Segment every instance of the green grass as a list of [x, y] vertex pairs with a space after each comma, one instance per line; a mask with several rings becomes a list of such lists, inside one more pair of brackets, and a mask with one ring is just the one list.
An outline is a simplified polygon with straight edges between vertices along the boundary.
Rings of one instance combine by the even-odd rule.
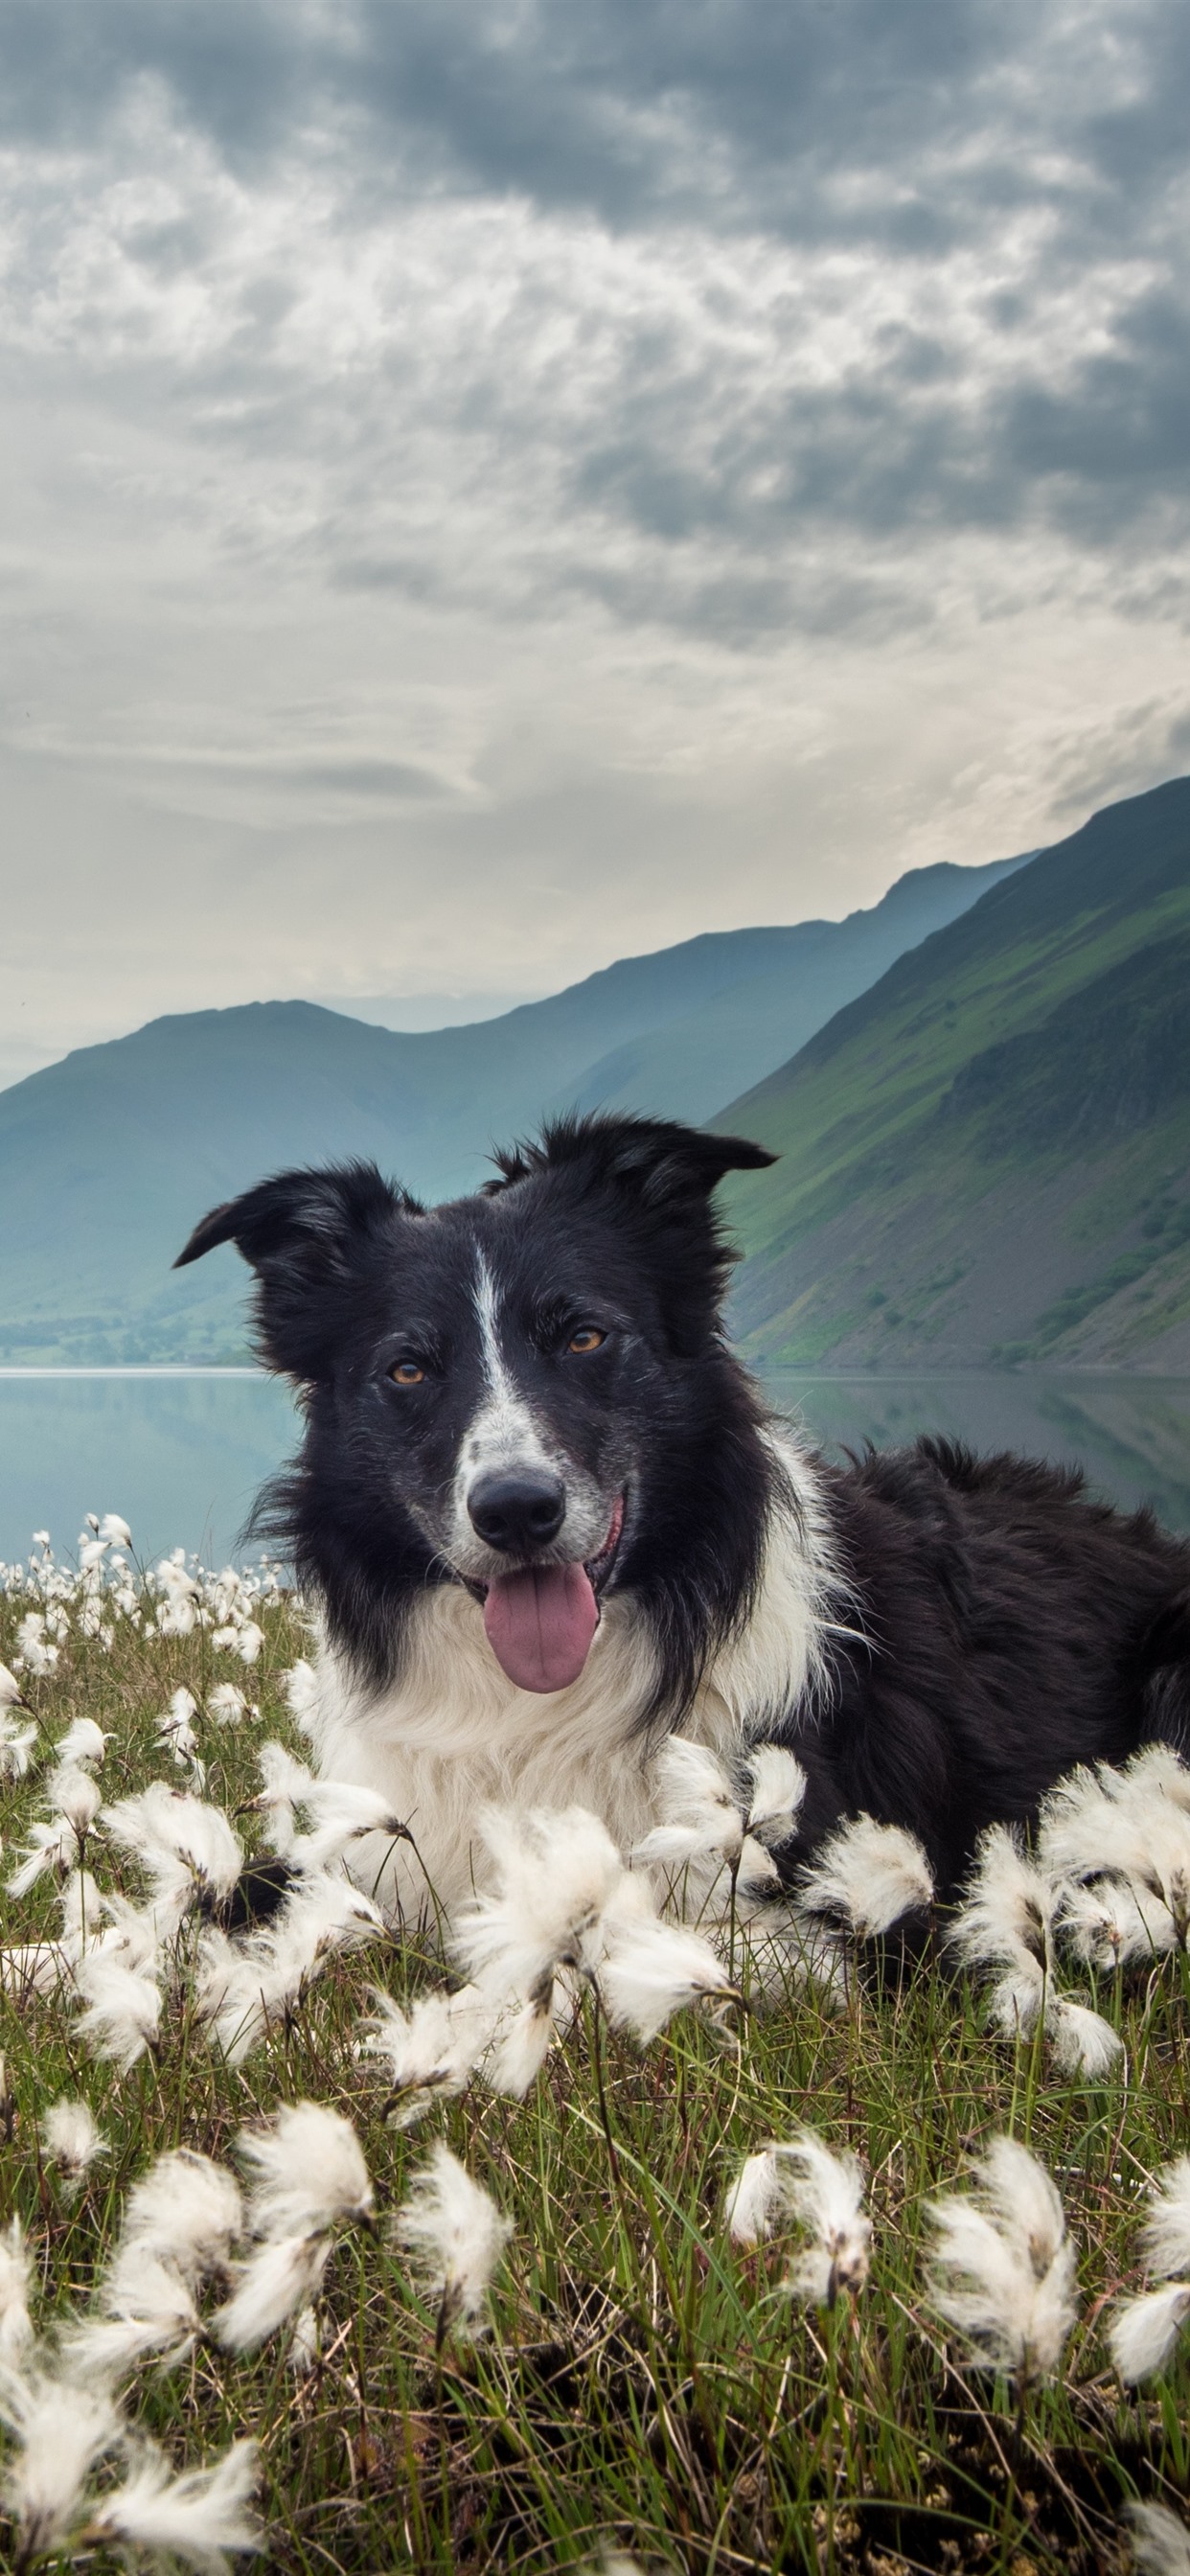
[[[177, 2370], [144, 2372], [129, 2408], [182, 2465], [249, 2434], [261, 2444], [268, 2566], [312, 2576], [402, 2568], [555, 2571], [625, 2546], [645, 2565], [719, 2576], [781, 2568], [879, 2576], [906, 2569], [1091, 2572], [1124, 2564], [1116, 2516], [1130, 2494], [1184, 2496], [1190, 2477], [1186, 2363], [1140, 2402], [1120, 2395], [1102, 2341], [1103, 2301], [1137, 2273], [1137, 2204], [1145, 2178], [1188, 2143], [1187, 2000], [1176, 1962], [1098, 2000], [1126, 2035], [1128, 2078], [1097, 2088], [1053, 2079], [1036, 2047], [1016, 2051], [985, 2036], [975, 1992], [927, 1965], [898, 1993], [854, 1981], [842, 2010], [803, 1990], [754, 2000], [735, 2039], [688, 2011], [643, 2055], [586, 2014], [523, 2105], [474, 2087], [406, 2133], [385, 2125], [384, 2074], [354, 2052], [372, 1982], [409, 1996], [440, 1980], [441, 1964], [398, 1942], [336, 1964], [290, 2029], [277, 2030], [233, 2073], [217, 2058], [186, 2003], [169, 2019], [160, 2048], [122, 2077], [84, 2055], [66, 1997], [2, 2003], [11, 2109], [0, 2149], [3, 2216], [20, 2213], [35, 2253], [43, 2325], [88, 2297], [132, 2181], [155, 2154], [182, 2141], [226, 2157], [240, 2126], [308, 2094], [355, 2121], [378, 2189], [379, 2232], [343, 2234], [324, 2286], [323, 2361], [305, 2381], [286, 2368], [283, 2337], [241, 2362], [208, 2345]], [[1064, 2383], [1032, 2400], [1018, 2429], [1009, 2396], [959, 2367], [923, 2290], [924, 2203], [959, 2179], [981, 2137], [1009, 2128], [1042, 2155], [1059, 2183], [1079, 2248], [1083, 2308]], [[258, 1786], [254, 1749], [268, 1734], [292, 1736], [278, 1677], [309, 1644], [295, 1605], [265, 1614], [266, 1649], [249, 1675], [201, 1635], [166, 1639], [119, 1626], [111, 1653], [72, 1630], [53, 1675], [28, 1687], [47, 1744], [82, 1712], [113, 1732], [100, 1777], [109, 1799], [163, 1771], [153, 1725], [175, 1686], [245, 1680], [261, 1714], [233, 1730], [200, 1721], [212, 1799], [236, 1811]], [[745, 2255], [729, 2247], [719, 2217], [724, 2190], [744, 2154], [806, 2122], [865, 2161], [875, 2230], [872, 2277], [853, 2308], [804, 2313], [781, 2288], [788, 2244]], [[435, 2352], [434, 2326], [382, 2224], [438, 2135], [494, 2193], [515, 2223], [487, 2343]], [[63, 2091], [87, 2097], [112, 2149], [73, 2203], [39, 2162], [38, 2117]], [[53, 1890], [43, 1881], [23, 1901], [4, 1896], [4, 1940], [25, 1941], [54, 1922]], [[43, 1804], [36, 1777], [1, 1789], [6, 1860]], [[88, 1858], [101, 1883], [141, 1895], [134, 1866], [99, 1841]], [[0, 1658], [11, 1663], [21, 1602], [0, 1599]]]

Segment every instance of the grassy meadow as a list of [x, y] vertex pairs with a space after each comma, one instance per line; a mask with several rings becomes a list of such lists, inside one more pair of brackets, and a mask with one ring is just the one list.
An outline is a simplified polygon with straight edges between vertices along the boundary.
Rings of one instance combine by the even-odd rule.
[[[60, 1932], [59, 1878], [51, 1866], [20, 1896], [9, 1888], [31, 1825], [45, 1818], [54, 1743], [82, 1716], [109, 1736], [95, 1775], [107, 1803], [166, 1777], [227, 1811], [249, 1850], [265, 1848], [257, 1748], [268, 1739], [302, 1749], [283, 1678], [310, 1646], [299, 1603], [283, 1594], [240, 1602], [235, 1618], [261, 1637], [249, 1664], [200, 1590], [189, 1628], [157, 1625], [163, 1597], [110, 1560], [49, 1612], [57, 1660], [31, 1671], [21, 1623], [46, 1607], [13, 1569], [0, 1603], [0, 1648], [37, 1730], [25, 1776], [2, 1781], [5, 2101], [0, 2128], [0, 2221], [21, 2220], [32, 2259], [31, 2322], [44, 2353], [94, 2298], [130, 2188], [157, 2155], [184, 2145], [234, 2165], [238, 2133], [307, 2098], [353, 2122], [376, 2190], [370, 2223], [342, 2223], [317, 2298], [317, 2349], [295, 2356], [285, 2327], [239, 2357], [204, 2331], [173, 2364], [144, 2360], [120, 2383], [127, 2422], [190, 2470], [247, 2437], [260, 2446], [257, 2497], [264, 2563], [286, 2572], [610, 2568], [621, 2551], [643, 2569], [737, 2570], [1092, 2572], [1132, 2564], [1120, 2510], [1135, 2495], [1180, 2507], [1190, 2488], [1186, 2358], [1134, 2394], [1120, 2388], [1103, 2334], [1110, 2300], [1143, 2281], [1139, 2230], [1148, 2180], [1190, 2143], [1186, 1957], [1101, 1982], [1095, 2000], [1126, 2042], [1119, 2071], [1098, 2083], [1056, 2075], [1042, 2038], [1015, 2044], [987, 2035], [978, 1989], [928, 1964], [895, 1992], [850, 1975], [841, 2000], [794, 1979], [766, 1998], [737, 1954], [746, 2008], [682, 2010], [646, 2049], [613, 2029], [589, 1999], [522, 2101], [472, 2084], [400, 2127], [383, 2064], [359, 2052], [374, 1985], [404, 2001], [443, 1983], [442, 1962], [387, 1934], [339, 1955], [236, 2067], [226, 2062], [198, 2010], [184, 1927], [157, 2038], [126, 2069], [87, 2048], [70, 1974], [40, 1993], [17, 1953]], [[930, 2300], [926, 2203], [941, 2190], [965, 2189], [972, 2152], [1002, 2130], [1031, 2145], [1059, 2186], [1078, 2259], [1079, 2318], [1054, 2381], [1019, 2390], [975, 2370]], [[750, 2250], [728, 2240], [722, 2203], [744, 2157], [806, 2125], [862, 2160], [874, 2235], [868, 2281], [830, 2308], [802, 2305], [786, 2286], [797, 2228]], [[436, 2138], [445, 2140], [512, 2223], [479, 2340], [444, 2333], [389, 2225]], [[223, 2564], [108, 2544], [87, 2519], [38, 2554], [10, 2520], [7, 2564]], [[89, 2103], [106, 2148], [73, 2188], [46, 2153], [46, 2113], [62, 2096]], [[100, 1816], [80, 1855], [99, 1886], [144, 1903], [140, 1864], [106, 1834]], [[194, 1694], [196, 1755], [163, 1744], [159, 1722], [181, 1687]], [[211, 1692], [234, 1681], [250, 1705], [230, 1724], [211, 1713]]]

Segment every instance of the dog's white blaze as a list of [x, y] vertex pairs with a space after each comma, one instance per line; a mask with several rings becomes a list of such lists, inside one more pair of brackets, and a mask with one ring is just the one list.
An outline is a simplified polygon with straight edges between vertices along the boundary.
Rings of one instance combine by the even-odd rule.
[[564, 1462], [547, 1448], [531, 1409], [517, 1391], [499, 1344], [497, 1285], [482, 1252], [478, 1251], [472, 1301], [479, 1330], [484, 1393], [480, 1405], [461, 1435], [453, 1482], [451, 1552], [470, 1571], [476, 1548], [476, 1534], [469, 1518], [468, 1504], [476, 1479], [485, 1472], [507, 1466], [534, 1467], [551, 1474], [564, 1474]]
[[476, 1475], [491, 1467], [512, 1463], [554, 1467], [531, 1409], [518, 1392], [504, 1360], [499, 1341], [497, 1287], [482, 1252], [478, 1253], [473, 1303], [479, 1327], [486, 1398], [462, 1436], [460, 1464], [464, 1485], [468, 1488]]
[[[657, 1820], [650, 1753], [637, 1730], [657, 1679], [654, 1647], [630, 1593], [610, 1596], [582, 1674], [568, 1689], [548, 1696], [522, 1692], [503, 1673], [486, 1641], [480, 1607], [463, 1587], [447, 1585], [424, 1594], [413, 1613], [405, 1668], [398, 1683], [379, 1696], [361, 1688], [329, 1649], [319, 1657], [317, 1702], [305, 1720], [324, 1775], [374, 1785], [411, 1828], [419, 1856], [376, 1835], [352, 1849], [352, 1873], [404, 1922], [432, 1921], [437, 1907], [449, 1917], [467, 1898], [485, 1861], [474, 1831], [475, 1811], [487, 1801], [522, 1807], [586, 1806], [602, 1817], [621, 1849], [630, 1851]], [[773, 1511], [756, 1605], [746, 1627], [712, 1660], [681, 1732], [722, 1749], [811, 1701], [821, 1682], [832, 1601], [837, 1598], [825, 1513], [810, 1463], [782, 1446], [780, 1458], [797, 1506]]]

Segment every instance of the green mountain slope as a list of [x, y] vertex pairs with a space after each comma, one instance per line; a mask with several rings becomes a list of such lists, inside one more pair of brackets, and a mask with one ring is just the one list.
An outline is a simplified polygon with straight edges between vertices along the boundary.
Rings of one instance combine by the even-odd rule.
[[946, 865], [909, 874], [876, 907], [845, 920], [711, 935], [650, 956], [624, 960], [563, 993], [480, 1024], [404, 1035], [304, 1003], [272, 1003], [157, 1020], [128, 1038], [73, 1054], [0, 1095], [0, 1361], [224, 1358], [242, 1353], [244, 1272], [230, 1250], [176, 1277], [169, 1264], [198, 1214], [280, 1165], [348, 1154], [369, 1154], [429, 1198], [449, 1196], [482, 1178], [486, 1148], [567, 1104], [621, 1103], [706, 1118], [731, 1090], [767, 1071], [907, 948], [970, 905], [1020, 861], [978, 870]]
[[733, 1213], [747, 1256], [735, 1299], [735, 1322], [755, 1354], [791, 1367], [933, 1369], [1023, 1360], [1174, 1371], [1190, 1367], [1190, 780], [1178, 780], [1105, 811], [922, 944], [835, 1018], [789, 1063], [713, 1122], [754, 1135], [783, 1154], [777, 1170], [733, 1185]]

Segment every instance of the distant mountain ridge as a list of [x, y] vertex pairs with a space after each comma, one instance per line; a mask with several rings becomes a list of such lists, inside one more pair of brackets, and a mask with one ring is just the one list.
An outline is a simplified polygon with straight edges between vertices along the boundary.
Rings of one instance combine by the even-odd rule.
[[792, 1061], [720, 1113], [713, 1124], [754, 1134], [783, 1156], [775, 1172], [732, 1184], [732, 1209], [747, 1255], [734, 1300], [734, 1320], [753, 1356], [795, 1368], [919, 1370], [1013, 1363], [1190, 1370], [1190, 780], [1180, 779], [1105, 810], [902, 958], [818, 1032]]
[[285, 1163], [367, 1154], [430, 1200], [469, 1189], [485, 1174], [485, 1150], [565, 1106], [630, 1106], [705, 1122], [728, 1095], [782, 1062], [899, 956], [1025, 864], [1017, 859], [969, 870], [947, 863], [903, 876], [876, 906], [845, 919], [706, 935], [649, 956], [624, 959], [564, 992], [492, 1019], [431, 1032], [399, 1033], [300, 1001], [160, 1018], [126, 1038], [76, 1052], [0, 1094], [0, 1359], [10, 1362], [204, 1360], [244, 1356], [244, 1272], [233, 1252], [220, 1252], [199, 1271], [173, 1275], [169, 1265], [199, 1213]]

